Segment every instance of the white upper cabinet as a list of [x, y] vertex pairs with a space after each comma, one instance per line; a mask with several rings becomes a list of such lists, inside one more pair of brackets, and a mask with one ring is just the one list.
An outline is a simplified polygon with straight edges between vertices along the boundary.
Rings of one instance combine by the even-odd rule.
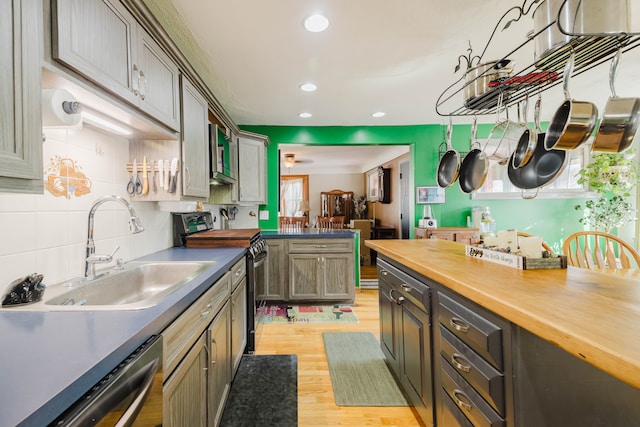
[[0, 141], [0, 191], [27, 193], [43, 193], [41, 88], [42, 24], [42, 3], [33, 1], [7, 0], [0, 2], [0, 78]]
[[177, 66], [152, 38], [146, 32], [124, 6], [118, 0], [57, 0], [54, 12], [53, 35], [53, 57], [96, 83], [149, 114], [157, 120], [174, 130], [179, 130], [179, 71]]
[[206, 100], [188, 79], [182, 76], [182, 122], [181, 139], [183, 164], [182, 194], [186, 196], [203, 197], [209, 197], [209, 152], [208, 139], [209, 135], [208, 120], [208, 105]]
[[267, 177], [266, 148], [270, 141], [266, 136], [245, 132], [240, 132], [238, 139], [238, 162], [239, 175], [238, 202], [251, 202], [261, 204], [266, 204], [267, 194]]

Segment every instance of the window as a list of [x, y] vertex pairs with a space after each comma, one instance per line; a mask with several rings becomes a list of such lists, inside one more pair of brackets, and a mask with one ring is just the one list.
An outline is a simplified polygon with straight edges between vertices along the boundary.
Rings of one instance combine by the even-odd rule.
[[537, 191], [537, 198], [569, 198], [584, 197], [586, 190], [585, 186], [577, 183], [579, 177], [577, 172], [581, 169], [588, 163], [588, 151], [584, 145], [576, 149], [567, 151], [567, 165], [564, 171], [550, 184], [538, 190], [521, 190], [512, 184], [508, 176], [508, 169], [506, 165], [501, 165], [491, 159], [485, 182], [481, 188], [472, 194], [472, 199], [504, 199], [536, 196]]
[[[304, 216], [308, 207], [308, 175], [289, 175], [285, 176], [281, 176], [280, 197], [280, 216]], [[303, 201], [306, 201], [307, 206], [304, 206]]]

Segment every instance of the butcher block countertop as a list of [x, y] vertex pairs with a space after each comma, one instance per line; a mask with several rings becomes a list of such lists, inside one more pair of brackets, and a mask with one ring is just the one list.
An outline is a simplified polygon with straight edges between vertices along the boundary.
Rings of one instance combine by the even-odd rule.
[[464, 244], [441, 240], [367, 240], [367, 246], [411, 269], [439, 283], [581, 359], [640, 390], [640, 280], [637, 274], [618, 270], [609, 272], [574, 268], [547, 270], [520, 270], [465, 256]]

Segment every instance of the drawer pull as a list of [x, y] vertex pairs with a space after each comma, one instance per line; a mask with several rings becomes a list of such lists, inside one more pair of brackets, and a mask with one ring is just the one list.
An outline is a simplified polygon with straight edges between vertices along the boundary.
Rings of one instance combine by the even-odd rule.
[[463, 391], [458, 389], [454, 389], [453, 392], [453, 396], [458, 406], [468, 411], [472, 410], [473, 406], [470, 402], [470, 400]]
[[397, 298], [397, 299], [393, 297], [394, 289], [391, 289], [389, 292], [389, 298], [394, 302], [399, 305], [403, 304], [405, 300], [405, 298], [401, 296]]
[[211, 312], [212, 306], [211, 304], [207, 304], [206, 308], [208, 309], [200, 313], [201, 317], [205, 317]]
[[389, 273], [385, 270], [381, 270], [381, 274], [384, 276], [387, 276], [388, 274]]
[[471, 366], [465, 358], [461, 355], [457, 353], [454, 353], [451, 357], [451, 361], [454, 366], [455, 367], [459, 370], [466, 372], [470, 372], [471, 368]]
[[327, 245], [315, 245], [316, 248], [327, 248]]
[[403, 283], [402, 285], [401, 283], [401, 288], [406, 292], [408, 293], [412, 291], [411, 290], [412, 288], [408, 285]]
[[454, 317], [450, 319], [450, 325], [455, 329], [462, 332], [468, 332], [469, 328], [469, 324], [468, 324], [463, 320], [459, 318], [455, 317]]

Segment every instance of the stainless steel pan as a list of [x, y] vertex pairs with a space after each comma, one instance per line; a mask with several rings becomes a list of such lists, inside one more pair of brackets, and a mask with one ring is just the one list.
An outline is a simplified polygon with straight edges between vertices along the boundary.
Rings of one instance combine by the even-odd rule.
[[604, 113], [597, 132], [592, 146], [592, 150], [598, 152], [606, 152], [615, 153], [622, 152], [629, 148], [632, 143], [640, 122], [640, 98], [634, 97], [625, 98], [621, 97], [617, 97], [614, 83], [617, 69], [622, 51], [618, 50], [612, 61], [609, 74], [609, 80], [611, 95], [606, 104]]
[[547, 130], [544, 142], [544, 145], [547, 150], [555, 149], [568, 150], [575, 149], [587, 140], [595, 127], [598, 115], [597, 107], [592, 102], [573, 100], [569, 92], [569, 84], [570, 76], [573, 70], [574, 60], [574, 55], [572, 54], [567, 62], [564, 72], [563, 87], [565, 100], [556, 111]]

